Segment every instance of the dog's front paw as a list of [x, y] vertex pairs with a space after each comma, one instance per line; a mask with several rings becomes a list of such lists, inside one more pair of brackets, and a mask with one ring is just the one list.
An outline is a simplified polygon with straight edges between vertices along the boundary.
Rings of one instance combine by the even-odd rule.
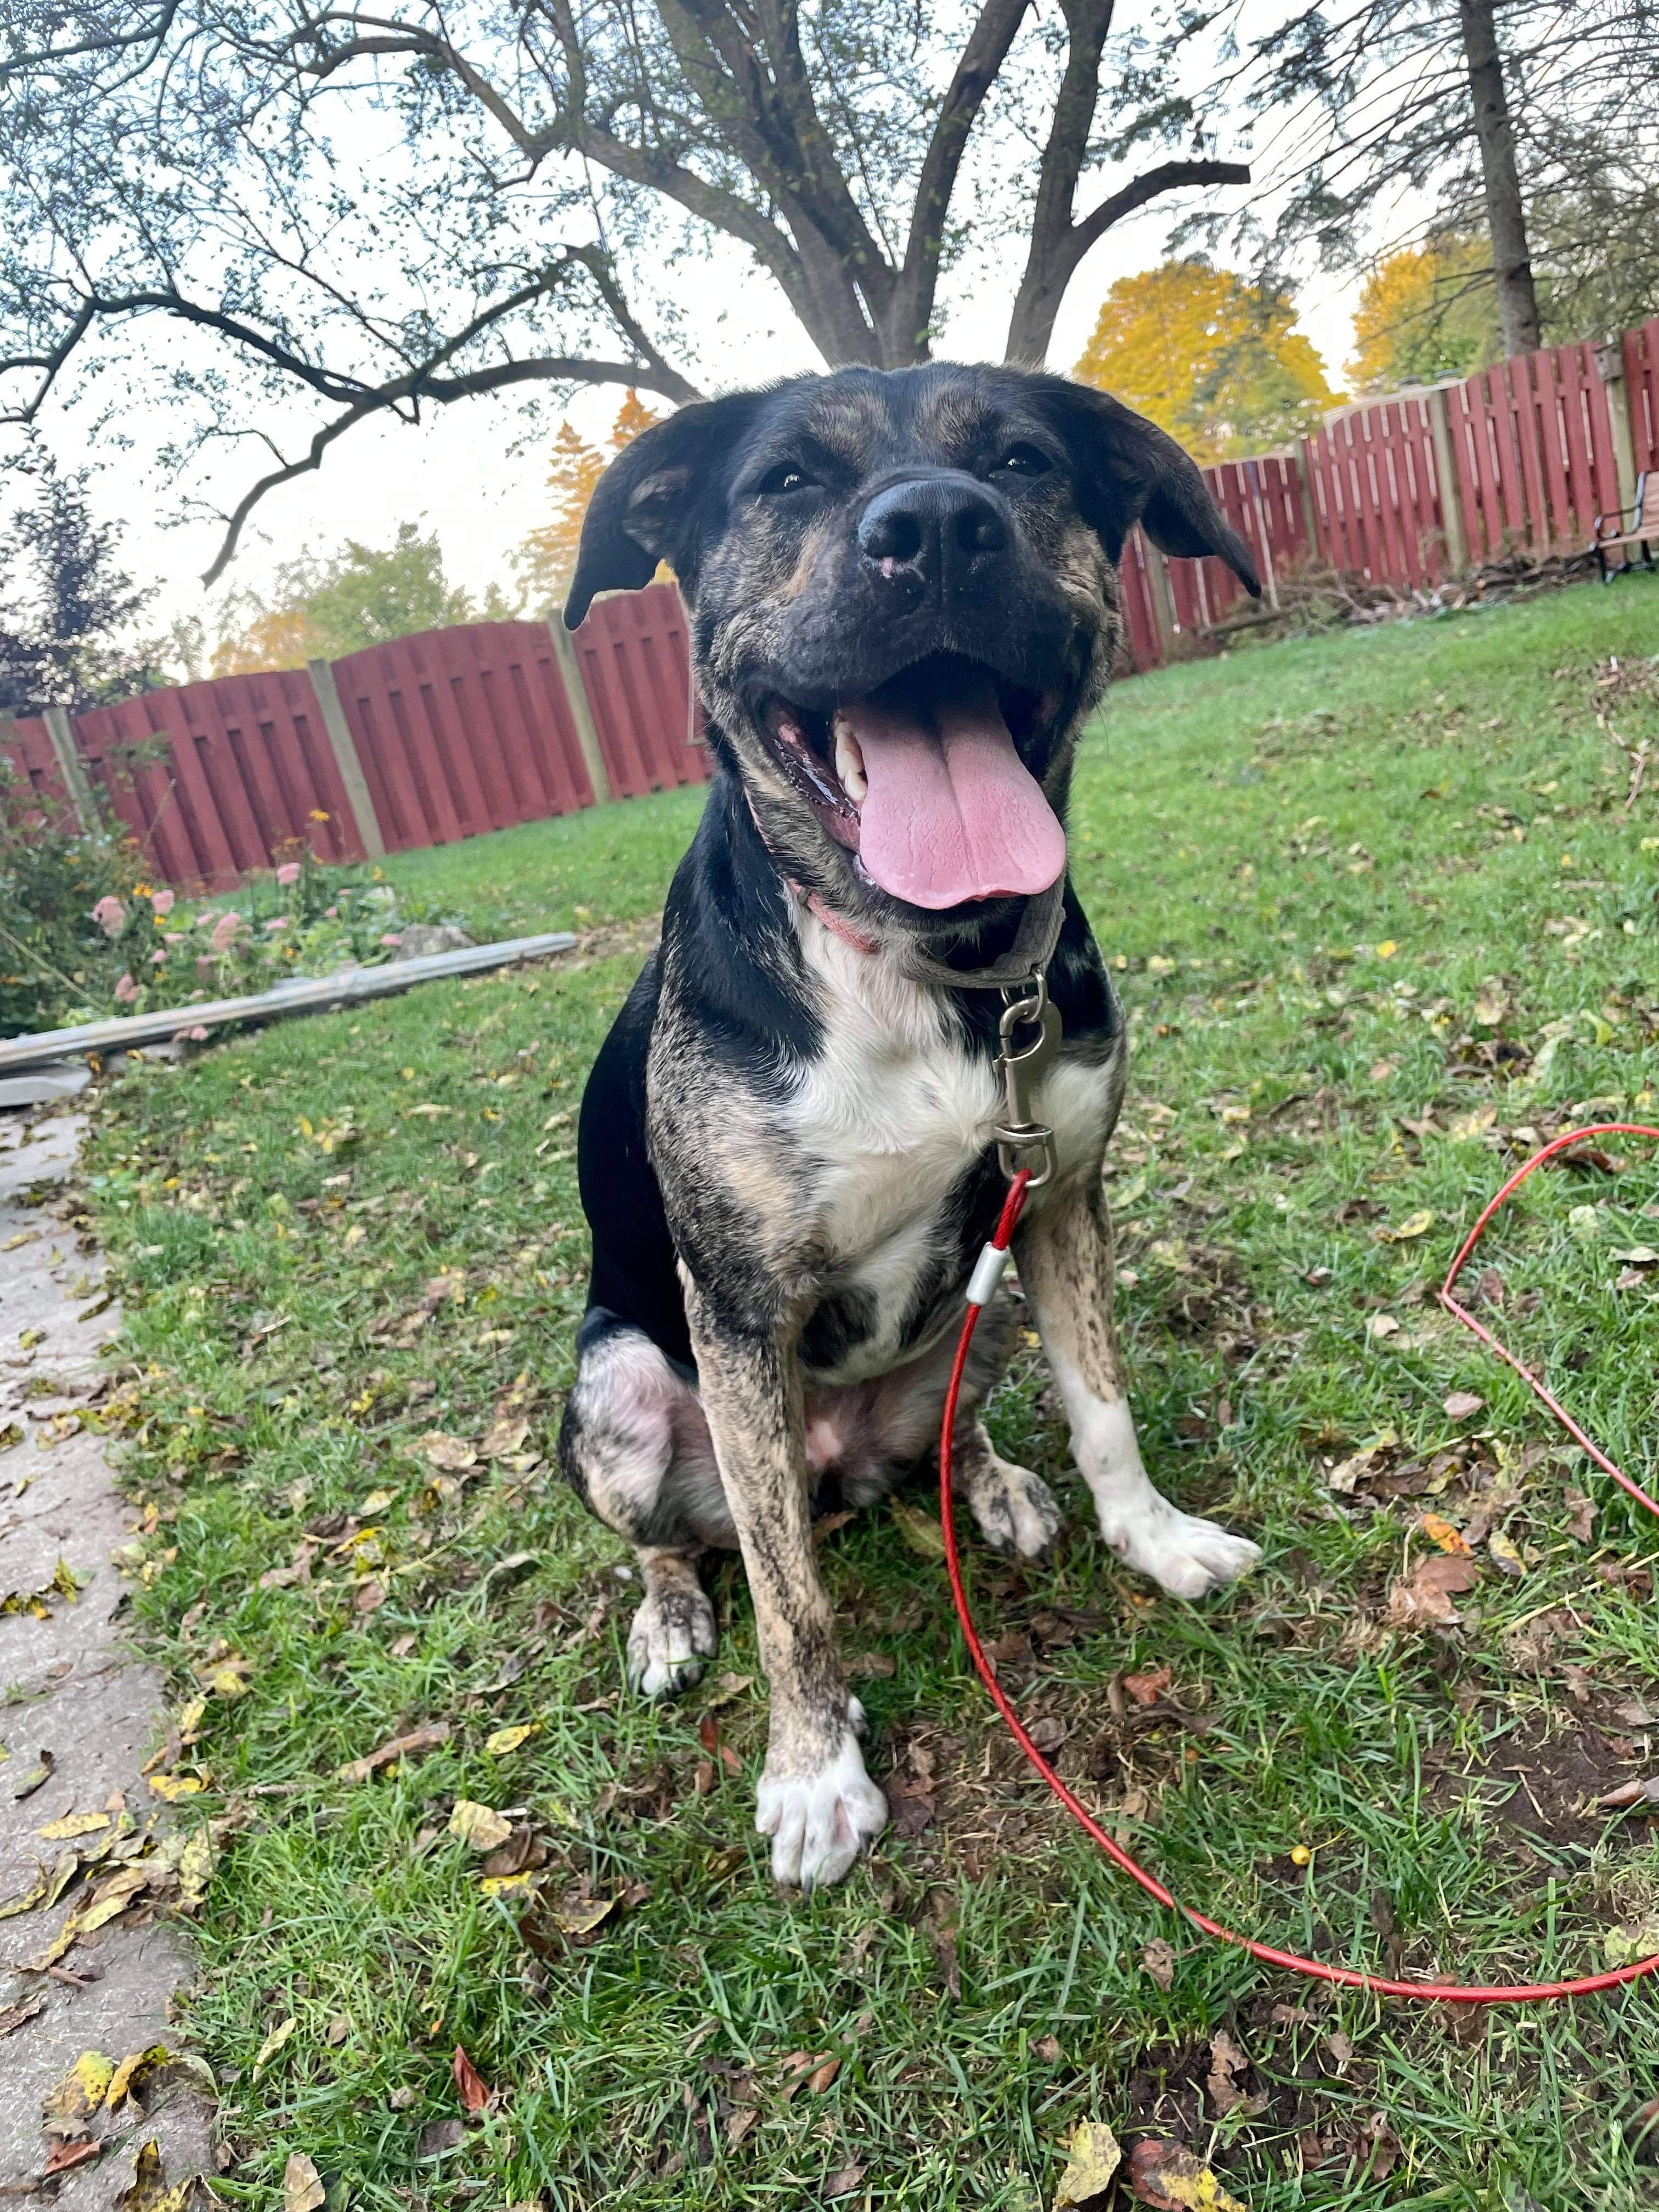
[[1047, 1485], [1038, 1476], [1022, 1467], [994, 1456], [975, 1475], [966, 1493], [982, 1540], [994, 1550], [1032, 1559], [1042, 1556], [1052, 1544], [1061, 1525], [1060, 1510]]
[[855, 1737], [849, 1728], [836, 1753], [823, 1765], [811, 1773], [763, 1778], [757, 1790], [757, 1830], [772, 1839], [771, 1866], [775, 1881], [810, 1891], [842, 1880], [865, 1846], [886, 1826], [888, 1813], [885, 1798], [867, 1777]]
[[703, 1662], [715, 1655], [718, 1636], [712, 1605], [702, 1588], [677, 1586], [648, 1593], [635, 1615], [628, 1641], [627, 1668], [630, 1687], [648, 1698], [675, 1695], [696, 1683], [702, 1674]]
[[1159, 1497], [1147, 1510], [1115, 1519], [1110, 1526], [1102, 1516], [1102, 1534], [1129, 1565], [1153, 1579], [1169, 1594], [1193, 1601], [1242, 1576], [1257, 1563], [1261, 1554], [1257, 1545], [1208, 1521], [1182, 1513]]

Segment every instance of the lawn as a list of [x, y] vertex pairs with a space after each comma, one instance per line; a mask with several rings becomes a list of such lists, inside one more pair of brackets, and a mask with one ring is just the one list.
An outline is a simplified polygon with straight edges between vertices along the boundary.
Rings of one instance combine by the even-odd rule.
[[[222, 2081], [228, 2203], [271, 2206], [295, 2151], [353, 2208], [864, 2206], [1047, 2209], [1077, 2120], [1189, 2141], [1251, 2211], [1379, 2203], [1518, 2212], [1659, 2203], [1659, 2174], [1626, 2125], [1659, 2085], [1659, 1990], [1647, 1984], [1551, 2010], [1452, 2014], [1322, 1990], [1200, 1940], [1119, 1879], [1029, 1778], [966, 1666], [939, 1566], [888, 1510], [831, 1532], [821, 1556], [899, 1822], [842, 1888], [808, 1901], [774, 1893], [751, 1816], [765, 1707], [741, 1572], [716, 1574], [721, 1657], [682, 1705], [642, 1708], [623, 1688], [623, 1644], [636, 1592], [623, 1547], [575, 1507], [550, 1464], [586, 1270], [571, 1132], [585, 1070], [633, 975], [701, 796], [688, 791], [396, 861], [391, 874], [491, 934], [575, 922], [581, 956], [257, 1034], [118, 1085], [98, 1113], [87, 1179], [125, 1303], [125, 1464], [149, 1511], [135, 1613], [177, 1700], [158, 1775], [221, 1838], [186, 2021]], [[1487, 1979], [1584, 1972], [1659, 1943], [1659, 1858], [1645, 1823], [1593, 1800], [1659, 1766], [1658, 1534], [1431, 1298], [1460, 1232], [1512, 1162], [1571, 1116], [1655, 1118], [1659, 1069], [1659, 767], [1628, 808], [1633, 755], [1658, 736], [1659, 587], [1642, 579], [1453, 617], [1242, 652], [1119, 686], [1086, 750], [1072, 822], [1075, 877], [1132, 1013], [1134, 1064], [1110, 1167], [1126, 1334], [1147, 1457], [1169, 1491], [1257, 1537], [1266, 1562], [1238, 1590], [1193, 1609], [1127, 1577], [1091, 1534], [1032, 1336], [991, 1413], [1000, 1446], [1058, 1481], [1072, 1517], [1052, 1565], [1016, 1569], [975, 1550], [970, 1582], [1000, 1667], [1066, 1773], [1181, 1894], [1263, 1939], [1388, 1972]], [[1659, 1244], [1659, 1161], [1626, 1142], [1534, 1179], [1482, 1249], [1480, 1297], [1634, 1476], [1654, 1480], [1659, 1268], [1631, 1255]], [[450, 1831], [458, 1799], [493, 1808], [513, 1833], [488, 1857]], [[466, 2126], [451, 2065], [459, 2044], [495, 2096]], [[417, 1747], [366, 1774], [349, 1765], [422, 1729]], [[1462, 1592], [1419, 1572], [1469, 1547]]]

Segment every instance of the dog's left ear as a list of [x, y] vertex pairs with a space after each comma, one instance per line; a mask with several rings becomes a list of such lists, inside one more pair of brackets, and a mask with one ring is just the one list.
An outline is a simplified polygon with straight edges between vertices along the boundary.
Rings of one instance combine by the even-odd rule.
[[606, 469], [592, 496], [583, 524], [577, 566], [566, 601], [563, 621], [573, 630], [583, 620], [595, 595], [602, 591], [640, 589], [651, 581], [659, 562], [665, 561], [688, 591], [693, 591], [699, 550], [722, 509], [726, 465], [763, 394], [746, 392], [684, 406], [634, 440]]
[[1190, 559], [1214, 554], [1225, 561], [1252, 595], [1260, 597], [1261, 585], [1252, 553], [1217, 507], [1195, 464], [1169, 434], [1109, 395], [1056, 377], [1048, 380], [1054, 418], [1071, 450], [1084, 514], [1115, 562], [1130, 528], [1139, 521], [1153, 544], [1167, 554]]

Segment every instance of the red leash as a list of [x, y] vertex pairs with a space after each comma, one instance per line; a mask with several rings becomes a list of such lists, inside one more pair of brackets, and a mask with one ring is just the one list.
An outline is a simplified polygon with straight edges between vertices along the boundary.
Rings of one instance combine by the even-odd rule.
[[[1264, 1962], [1323, 1981], [1382, 1996], [1468, 2004], [1519, 2003], [1583, 1996], [1621, 1985], [1659, 1971], [1659, 1953], [1601, 1974], [1550, 1983], [1486, 1986], [1401, 1981], [1331, 1965], [1273, 1948], [1237, 1933], [1179, 1900], [1112, 1838], [1075, 1796], [1034, 1742], [999, 1681], [977, 1636], [962, 1580], [953, 1514], [951, 1445], [962, 1377], [980, 1312], [994, 1291], [1032, 1177], [1024, 1170], [1013, 1176], [998, 1227], [969, 1283], [969, 1304], [945, 1399], [940, 1443], [940, 1513], [953, 1601], [974, 1667], [1028, 1761], [1079, 1824], [1121, 1869], [1156, 1900], [1208, 1936], [1241, 1949]], [[1659, 1504], [1624, 1474], [1568, 1414], [1536, 1375], [1497, 1340], [1451, 1293], [1457, 1278], [1493, 1216], [1528, 1176], [1562, 1149], [1589, 1138], [1616, 1133], [1659, 1140], [1659, 1128], [1613, 1122], [1571, 1132], [1542, 1148], [1511, 1176], [1481, 1213], [1455, 1259], [1438, 1294], [1442, 1304], [1517, 1373], [1585, 1451], [1642, 1504], [1659, 1516]]]

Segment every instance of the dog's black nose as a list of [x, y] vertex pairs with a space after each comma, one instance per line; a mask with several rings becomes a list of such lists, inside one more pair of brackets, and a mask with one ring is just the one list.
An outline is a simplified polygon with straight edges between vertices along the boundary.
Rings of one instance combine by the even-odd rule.
[[880, 568], [884, 576], [910, 581], [949, 581], [988, 556], [1002, 553], [1007, 546], [1007, 527], [1000, 503], [988, 488], [969, 475], [953, 471], [917, 477], [886, 488], [872, 499], [859, 521], [856, 538], [864, 560]]

